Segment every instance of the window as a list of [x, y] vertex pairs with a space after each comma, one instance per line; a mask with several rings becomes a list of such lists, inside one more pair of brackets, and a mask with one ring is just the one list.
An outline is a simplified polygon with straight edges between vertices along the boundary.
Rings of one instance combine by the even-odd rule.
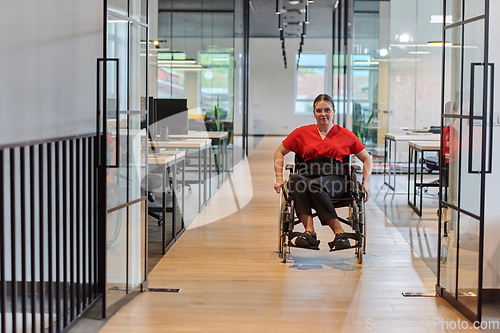
[[200, 85], [199, 105], [203, 113], [206, 114], [205, 119], [214, 119], [215, 115], [215, 107], [219, 107], [221, 120], [226, 120], [231, 117], [232, 112], [233, 94], [233, 62], [232, 53], [228, 52], [200, 52], [200, 62], [204, 70], [200, 72]]
[[296, 72], [296, 86], [295, 109], [295, 114], [311, 114], [313, 109], [312, 104], [314, 98], [318, 95], [326, 92], [325, 87], [326, 75], [326, 54], [301, 54], [299, 61], [298, 68]]

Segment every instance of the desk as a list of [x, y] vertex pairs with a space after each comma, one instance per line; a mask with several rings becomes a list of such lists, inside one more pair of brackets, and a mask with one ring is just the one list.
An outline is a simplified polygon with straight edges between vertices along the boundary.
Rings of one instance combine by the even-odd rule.
[[[185, 156], [185, 151], [165, 151], [160, 154], [148, 154], [148, 161], [149, 165], [163, 166], [162, 179], [162, 203], [161, 207], [148, 207], [149, 210], [153, 212], [161, 212], [163, 218], [162, 233], [162, 253], [165, 254], [167, 247], [172, 240], [176, 239], [178, 234], [184, 227], [183, 219], [184, 209], [184, 186], [185, 178], [184, 174]], [[181, 196], [181, 203], [180, 207], [181, 213], [179, 221], [177, 218], [177, 208], [176, 210], [177, 196], [176, 192], [177, 184], [177, 164], [182, 162], [183, 169]], [[172, 180], [169, 184], [172, 195], [172, 208], [167, 208], [166, 196], [167, 192], [167, 183], [169, 180], [169, 172], [173, 167], [172, 176]], [[167, 211], [172, 213], [171, 234], [171, 238], [167, 239], [166, 229], [167, 231], [166, 214]]]
[[[207, 149], [211, 147], [211, 139], [183, 139], [185, 140], [163, 141], [158, 141], [155, 143], [160, 150], [164, 148], [171, 149], [180, 149], [185, 150], [187, 155], [188, 149], [196, 149], [198, 152], [198, 180], [197, 182], [199, 186], [199, 213], [202, 209], [206, 204], [211, 196], [211, 154], [209, 154], [209, 164], [208, 162], [210, 176], [208, 180], [209, 185], [208, 190], [209, 194], [207, 199]], [[203, 156], [204, 161], [203, 170], [204, 176], [203, 181], [201, 175], [201, 155], [203, 151], [204, 158]], [[203, 182], [203, 197], [204, 199], [202, 204], [201, 197], [201, 192], [202, 194], [201, 186]], [[194, 183], [189, 181], [185, 181], [185, 183]]]
[[[397, 143], [403, 141], [436, 141], [440, 142], [440, 134], [410, 134], [412, 135], [404, 134], [397, 134], [385, 133], [385, 142], [384, 165], [384, 184], [396, 194], [396, 178], [397, 148]], [[389, 173], [387, 173], [387, 166], [389, 166]], [[392, 145], [394, 145], [394, 155], [393, 152]], [[390, 182], [392, 177], [393, 183]], [[388, 176], [386, 181], [386, 175]]]
[[217, 154], [218, 158], [215, 162], [217, 167], [218, 175], [218, 186], [219, 189], [223, 182], [227, 179], [228, 175], [227, 147], [228, 145], [228, 132], [205, 132], [189, 131], [187, 135], [169, 135], [169, 138], [182, 139], [212, 139], [212, 145], [214, 140], [218, 140], [217, 149]]
[[[409, 152], [408, 175], [408, 205], [416, 212], [418, 216], [422, 217], [422, 209], [423, 187], [439, 187], [439, 183], [423, 183], [423, 160], [425, 152], [440, 152], [440, 141], [409, 141]], [[412, 161], [414, 164], [413, 181], [413, 201], [410, 200], [410, 180], [411, 178], [410, 165]], [[421, 156], [420, 161], [420, 181], [421, 182], [417, 183], [417, 170], [418, 152]], [[420, 203], [418, 208], [416, 202], [417, 194], [416, 194], [418, 186], [420, 188], [419, 195]]]

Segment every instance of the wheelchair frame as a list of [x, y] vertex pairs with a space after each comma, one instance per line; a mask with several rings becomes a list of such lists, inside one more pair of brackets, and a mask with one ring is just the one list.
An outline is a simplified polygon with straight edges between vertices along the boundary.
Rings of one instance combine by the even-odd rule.
[[[346, 237], [350, 239], [354, 239], [357, 243], [353, 246], [345, 249], [355, 248], [355, 254], [360, 265], [363, 260], [363, 254], [365, 254], [366, 244], [365, 209], [364, 192], [362, 191], [361, 184], [357, 181], [356, 170], [360, 170], [360, 166], [352, 166], [350, 156], [346, 156], [349, 164], [350, 182], [349, 196], [342, 198], [333, 198], [331, 201], [335, 208], [349, 207], [349, 214], [347, 219], [339, 217], [339, 221], [351, 227], [353, 231], [352, 233], [347, 232], [336, 235], [335, 240], [339, 238]], [[279, 219], [278, 252], [283, 263], [285, 263], [291, 247], [297, 247], [292, 243], [292, 239], [298, 236], [294, 229], [295, 225], [302, 223], [296, 215], [294, 207], [294, 202], [288, 190], [288, 181], [285, 181], [280, 192], [280, 212]], [[297, 170], [297, 157], [294, 165], [288, 163], [285, 168], [290, 174]], [[318, 213], [313, 213], [312, 218], [316, 217]], [[344, 249], [333, 249], [329, 251], [344, 250]]]

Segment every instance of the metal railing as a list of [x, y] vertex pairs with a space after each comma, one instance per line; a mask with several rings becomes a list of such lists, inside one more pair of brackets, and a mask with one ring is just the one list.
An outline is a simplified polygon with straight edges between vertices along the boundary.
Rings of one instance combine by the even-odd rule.
[[0, 152], [0, 318], [1, 332], [61, 332], [101, 296], [98, 284], [98, 232], [96, 204], [96, 136], [80, 136], [72, 138], [53, 140], [3, 148]]

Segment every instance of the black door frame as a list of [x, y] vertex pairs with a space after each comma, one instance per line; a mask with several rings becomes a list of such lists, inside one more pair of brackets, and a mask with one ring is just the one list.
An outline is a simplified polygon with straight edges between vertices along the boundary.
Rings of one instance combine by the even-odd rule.
[[[480, 322], [482, 317], [483, 283], [484, 228], [485, 198], [485, 187], [486, 173], [491, 172], [492, 135], [490, 135], [490, 150], [482, 149], [480, 170], [474, 171], [469, 167], [468, 173], [476, 173], [481, 175], [480, 186], [480, 199], [479, 216], [463, 209], [460, 203], [460, 175], [458, 179], [459, 193], [458, 206], [452, 204], [443, 197], [445, 167], [443, 131], [441, 131], [440, 173], [439, 186], [439, 210], [437, 283], [436, 292], [467, 318], [473, 322]], [[444, 208], [469, 216], [479, 221], [479, 240], [477, 306], [476, 313], [458, 299], [458, 285], [460, 257], [459, 253], [460, 241], [457, 245], [457, 260], [455, 277], [456, 281], [454, 295], [440, 285], [441, 275], [441, 254], [442, 236], [441, 232], [443, 228], [442, 213]], [[482, 147], [487, 147], [488, 97], [489, 89], [483, 89], [482, 116], [475, 116], [471, 114], [445, 114], [445, 89], [446, 33], [448, 29], [461, 27], [461, 61], [460, 84], [463, 88], [464, 56], [464, 32], [466, 24], [484, 20], [484, 59], [482, 64], [471, 64], [473, 72], [475, 65], [482, 65], [483, 69], [483, 87], [488, 87], [490, 66], [483, 65], [488, 64], [489, 42], [489, 0], [485, 0], [485, 14], [465, 20], [465, 7], [467, 0], [461, 0], [461, 20], [450, 24], [446, 24], [446, 0], [443, 0], [442, 59], [442, 83], [441, 106], [441, 126], [442, 130], [446, 119], [455, 119], [459, 121], [470, 121], [470, 129], [474, 120], [481, 121], [482, 131]], [[462, 167], [462, 144], [460, 143], [458, 162], [460, 171]], [[471, 149], [472, 129], [469, 133], [469, 154]], [[460, 94], [461, 104], [463, 100], [464, 89], [460, 88]], [[492, 102], [493, 92], [493, 82], [491, 82], [490, 98]], [[487, 156], [488, 152], [490, 164], [487, 171]], [[473, 95], [473, 86], [470, 87]], [[462, 132], [462, 125], [459, 130]], [[492, 132], [491, 121], [490, 126]]]

